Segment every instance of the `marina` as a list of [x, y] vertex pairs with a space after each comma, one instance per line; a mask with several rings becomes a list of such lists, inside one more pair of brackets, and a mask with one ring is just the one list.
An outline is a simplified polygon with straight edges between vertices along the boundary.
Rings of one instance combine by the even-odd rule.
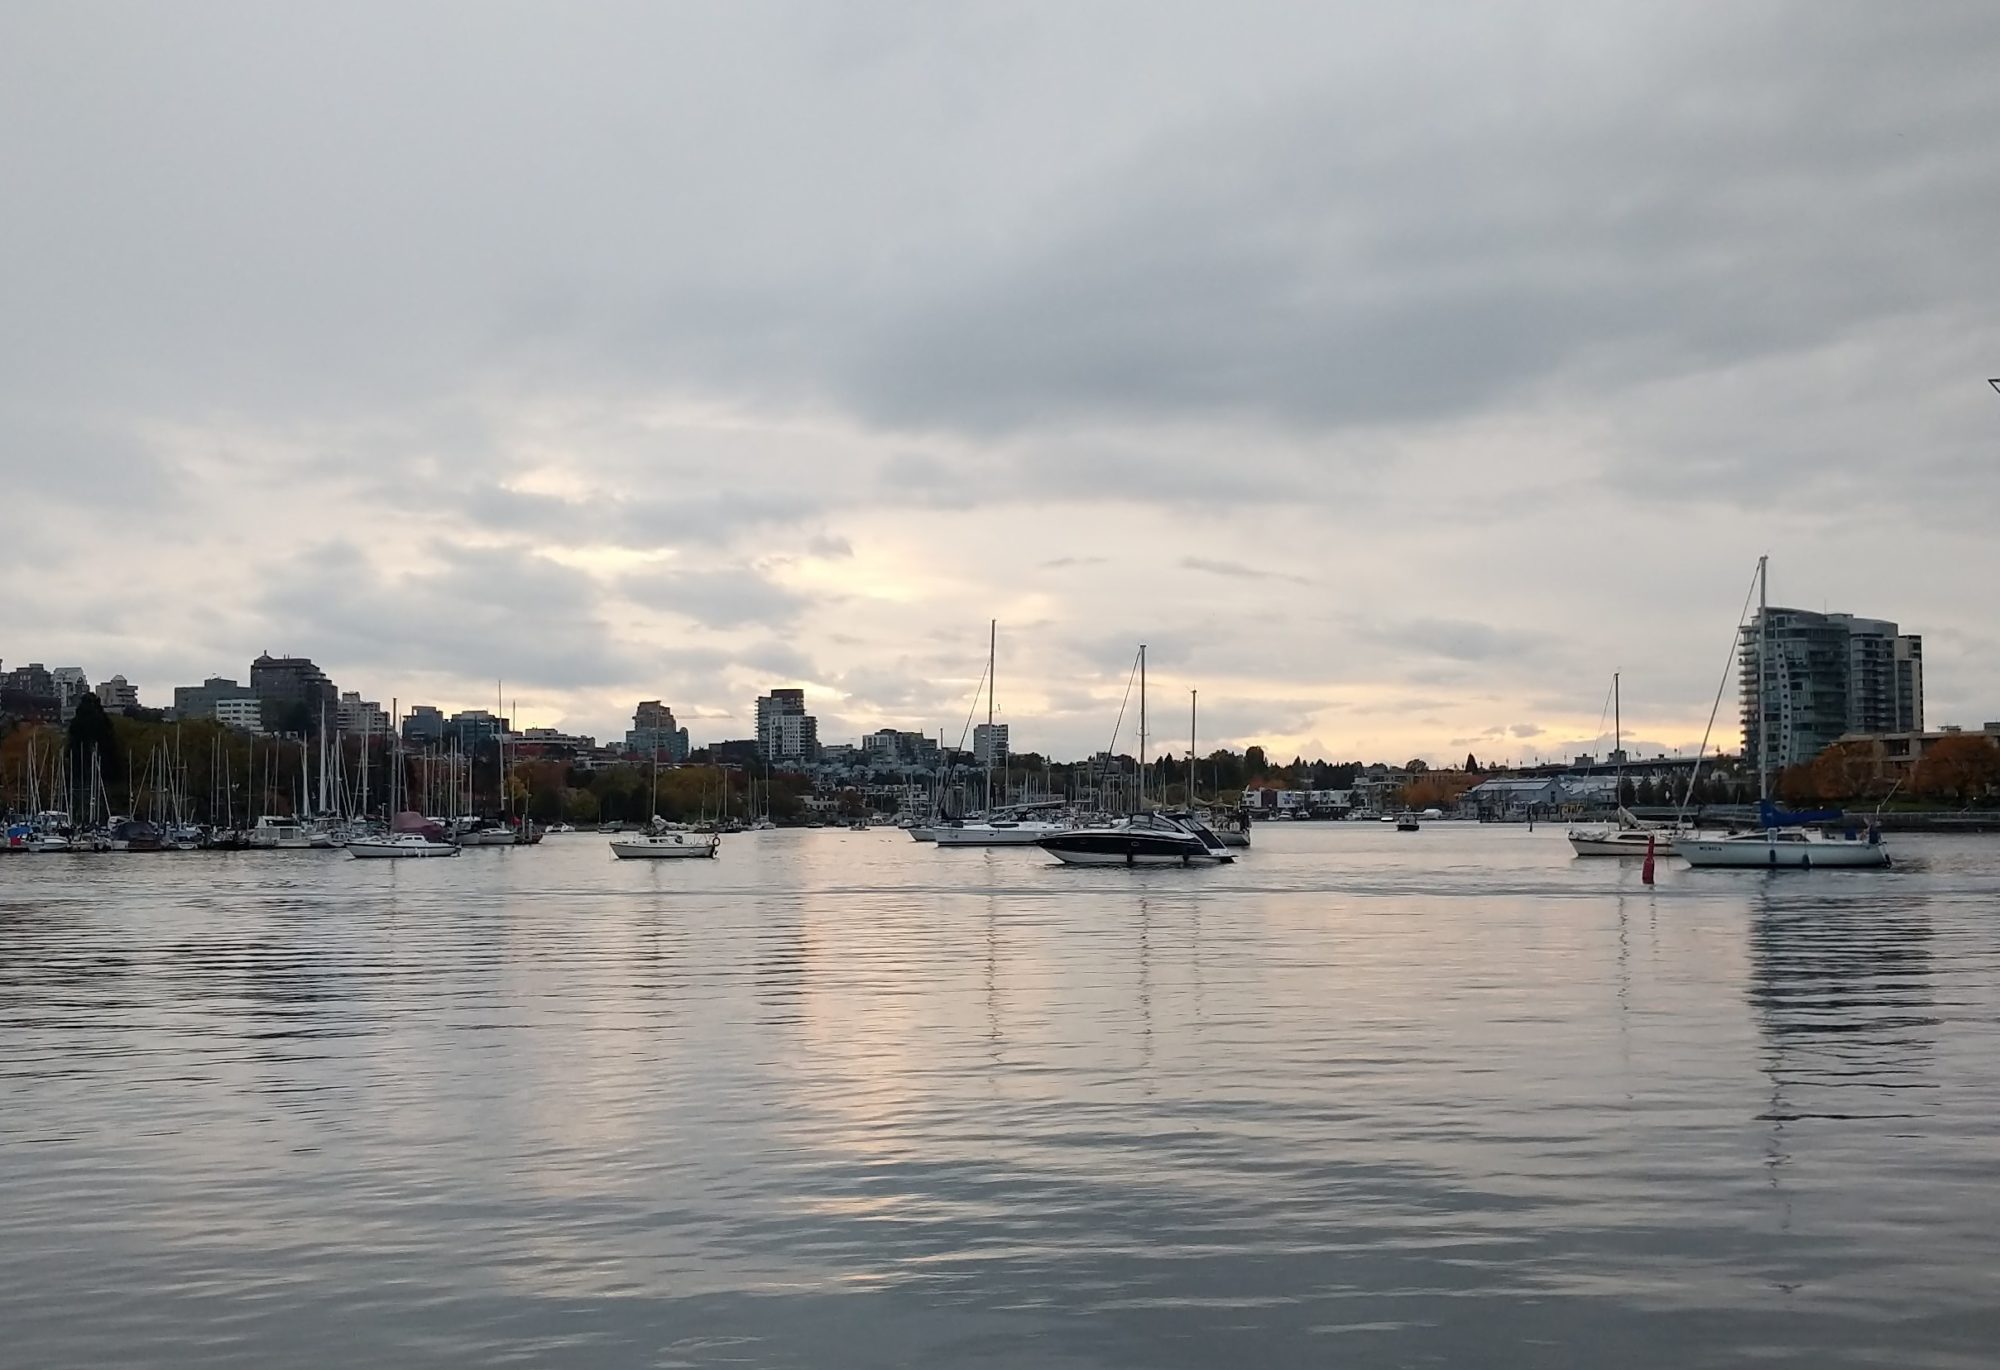
[[[1074, 868], [1019, 849], [940, 853], [885, 826], [727, 835], [721, 858], [671, 868], [609, 859], [603, 835], [573, 832], [487, 860], [366, 863], [312, 851], [0, 862], [0, 1036], [10, 1076], [0, 1142], [0, 1316], [20, 1363], [192, 1366], [270, 1366], [310, 1343], [320, 1366], [479, 1362], [528, 1348], [541, 1366], [1049, 1364], [1080, 1366], [1359, 1363], [1729, 1365], [1751, 1346], [1776, 1363], [1978, 1365], [1999, 1333], [1990, 1292], [2000, 1244], [1991, 1126], [2000, 1104], [2000, 841], [1909, 835], [1890, 871], [1713, 871], [1574, 860], [1560, 828], [1434, 822], [1415, 841], [1380, 823], [1272, 824], [1236, 863], [1189, 870]], [[70, 1315], [81, 1288], [98, 1293], [91, 1318]]]

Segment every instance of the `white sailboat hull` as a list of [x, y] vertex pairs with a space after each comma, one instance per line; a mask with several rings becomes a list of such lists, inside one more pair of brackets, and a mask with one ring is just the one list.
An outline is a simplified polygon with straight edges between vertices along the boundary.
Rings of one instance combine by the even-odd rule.
[[1655, 855], [1663, 856], [1676, 854], [1676, 840], [1673, 834], [1658, 832], [1651, 833], [1641, 830], [1608, 830], [1602, 831], [1572, 830], [1567, 837], [1577, 856], [1645, 856], [1650, 838]]
[[352, 839], [346, 845], [346, 850], [353, 859], [417, 859], [454, 857], [459, 854], [459, 848], [452, 844], [431, 842], [419, 836], [413, 841], [401, 837]]
[[1774, 834], [1751, 834], [1730, 838], [1681, 842], [1677, 852], [1690, 866], [1708, 868], [1814, 869], [1839, 868], [1887, 868], [1891, 863], [1887, 847], [1878, 840], [1812, 837], [1802, 833], [1778, 833]]
[[609, 845], [614, 856], [620, 859], [636, 859], [647, 860], [709, 858], [716, 856], [720, 841], [712, 836], [693, 836], [682, 833], [668, 833], [655, 836], [633, 836], [612, 841]]
[[976, 847], [1033, 846], [1044, 838], [1057, 835], [1069, 830], [1062, 825], [1036, 822], [994, 824], [967, 824], [957, 827], [939, 828], [934, 838], [939, 847]]

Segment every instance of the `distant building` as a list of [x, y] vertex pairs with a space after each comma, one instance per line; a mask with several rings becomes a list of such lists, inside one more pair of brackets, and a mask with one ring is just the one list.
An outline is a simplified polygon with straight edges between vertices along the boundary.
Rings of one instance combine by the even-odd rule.
[[62, 666], [51, 669], [50, 675], [63, 720], [66, 724], [74, 714], [76, 708], [82, 697], [93, 692], [82, 668], [74, 666]]
[[[1894, 622], [1773, 606], [1740, 630], [1740, 691], [1745, 763], [1754, 769], [1766, 764], [1774, 771], [1811, 760], [1832, 743], [1849, 733], [1915, 733], [1923, 731], [1922, 637], [1902, 634]], [[1769, 661], [1763, 660], [1768, 640]]]
[[431, 705], [414, 705], [405, 716], [401, 725], [402, 736], [406, 745], [418, 748], [439, 745], [445, 737], [446, 721], [442, 711]]
[[938, 741], [921, 733], [884, 728], [862, 737], [861, 748], [869, 765], [880, 768], [911, 767], [935, 768], [938, 763], [940, 749]]
[[335, 709], [335, 718], [339, 730], [345, 735], [388, 735], [391, 730], [391, 720], [387, 711], [380, 706], [379, 702], [363, 700], [358, 692], [342, 692]]
[[337, 699], [337, 692], [330, 678], [309, 658], [273, 657], [266, 652], [251, 662], [250, 687], [263, 704], [265, 728], [271, 731], [313, 731], [318, 729], [323, 713], [330, 722]]
[[177, 717], [185, 719], [205, 719], [218, 717], [217, 706], [223, 700], [244, 701], [258, 699], [255, 691], [230, 679], [209, 676], [200, 686], [175, 686], [173, 697], [173, 711]]
[[510, 730], [509, 720], [482, 708], [459, 711], [445, 721], [443, 737], [447, 745], [455, 744], [461, 753], [472, 753], [482, 743], [506, 735]]
[[749, 767], [758, 764], [764, 757], [756, 739], [736, 739], [719, 741], [708, 745], [705, 749], [714, 763]]
[[589, 736], [565, 734], [555, 728], [535, 727], [526, 729], [512, 740], [525, 754], [554, 755], [572, 755], [592, 753], [597, 750], [596, 740]]
[[0, 677], [0, 687], [12, 692], [48, 699], [57, 699], [55, 684], [52, 675], [43, 664], [36, 662], [24, 667], [18, 667]]
[[816, 719], [805, 711], [804, 690], [797, 688], [775, 689], [757, 700], [755, 706], [758, 751], [764, 759], [775, 762], [810, 762], [816, 758], [819, 748]]
[[661, 760], [676, 764], [685, 761], [689, 754], [690, 743], [687, 729], [677, 725], [672, 709], [658, 700], [642, 701], [635, 710], [632, 729], [625, 735], [625, 751], [650, 758], [656, 754]]
[[107, 712], [119, 713], [139, 706], [137, 689], [120, 674], [95, 686], [95, 693]]
[[264, 732], [262, 703], [253, 695], [226, 695], [215, 699], [207, 716], [228, 727], [252, 733]]
[[978, 764], [983, 767], [1003, 764], [1009, 752], [1009, 724], [986, 724], [982, 723], [975, 726], [973, 734], [973, 753]]

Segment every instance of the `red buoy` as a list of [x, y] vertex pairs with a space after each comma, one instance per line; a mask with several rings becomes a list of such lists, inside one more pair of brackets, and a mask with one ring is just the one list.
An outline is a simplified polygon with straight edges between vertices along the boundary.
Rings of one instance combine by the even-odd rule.
[[1649, 885], [1653, 884], [1655, 879], [1655, 849], [1656, 839], [1649, 834], [1647, 849], [1642, 869], [1642, 883]]

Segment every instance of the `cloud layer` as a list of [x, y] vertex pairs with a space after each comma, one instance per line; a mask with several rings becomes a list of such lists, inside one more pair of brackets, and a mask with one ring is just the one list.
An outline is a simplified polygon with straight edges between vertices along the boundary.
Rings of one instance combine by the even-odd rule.
[[1988, 628], [2000, 433], [1998, 291], [1984, 264], [2000, 222], [2000, 18], [1975, 8], [1784, 7], [1643, 14], [1564, 4], [1496, 12], [1278, 5], [669, 8], [603, 3], [536, 12], [447, 5], [307, 13], [228, 4], [156, 13], [45, 6], [0, 16], [0, 254], [0, 554], [0, 655], [125, 672], [149, 699], [269, 648], [306, 652], [370, 695], [484, 704], [504, 677], [527, 719], [615, 733], [637, 698], [666, 697], [709, 736], [741, 735], [761, 689], [805, 684], [833, 741], [882, 724], [957, 734], [984, 664], [987, 619], [1003, 621], [998, 700], [1020, 746], [1073, 754], [1104, 744], [1140, 640], [1162, 696], [1200, 687], [1213, 739], [1340, 755], [1548, 754], [1590, 744], [1614, 668], [1638, 735], [1685, 748], [1700, 740], [1751, 562], [1770, 551], [1778, 599], [1894, 618], [1927, 636], [1933, 721], [2000, 716], [2000, 637]]

